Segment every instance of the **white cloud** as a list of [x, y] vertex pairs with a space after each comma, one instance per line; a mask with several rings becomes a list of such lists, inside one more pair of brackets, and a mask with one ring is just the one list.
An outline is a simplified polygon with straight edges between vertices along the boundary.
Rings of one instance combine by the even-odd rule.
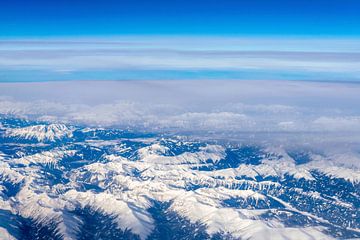
[[354, 78], [358, 78], [360, 71], [360, 49], [356, 47], [357, 40], [351, 39], [344, 40], [314, 39], [275, 39], [237, 38], [142, 38], [126, 38], [101, 40], [101, 39], [69, 40], [3, 41], [0, 47], [0, 71], [13, 70], [37, 70], [70, 73], [74, 71], [105, 70], [145, 70], [149, 69], [164, 70], [186, 70], [190, 71], [199, 70], [238, 70], [286, 72], [290, 71], [294, 73], [318, 72], [330, 77], [329, 73], [346, 74]]
[[321, 129], [324, 129], [336, 131], [340, 130], [355, 131], [360, 131], [360, 116], [354, 116], [334, 117], [323, 116], [318, 118], [313, 121], [314, 125]]
[[58, 121], [99, 126], [119, 126], [154, 131], [164, 131], [175, 130], [179, 132], [195, 131], [204, 132], [296, 132], [360, 132], [360, 109], [356, 106], [360, 99], [360, 85], [355, 84], [261, 81], [130, 81], [108, 82], [64, 82], [42, 83], [0, 83], [0, 114], [10, 114], [35, 118], [41, 120]]

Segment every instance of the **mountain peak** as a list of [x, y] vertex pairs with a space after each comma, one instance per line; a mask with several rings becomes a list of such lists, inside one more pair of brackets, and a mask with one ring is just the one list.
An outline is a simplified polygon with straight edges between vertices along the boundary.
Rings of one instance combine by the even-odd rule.
[[36, 140], [40, 142], [49, 141], [53, 142], [68, 137], [72, 137], [73, 132], [73, 128], [70, 128], [63, 124], [53, 123], [55, 124], [43, 125], [35, 125], [26, 127], [5, 129], [7, 130], [6, 131], [5, 135], [9, 137], [14, 137], [21, 138], [29, 140]]

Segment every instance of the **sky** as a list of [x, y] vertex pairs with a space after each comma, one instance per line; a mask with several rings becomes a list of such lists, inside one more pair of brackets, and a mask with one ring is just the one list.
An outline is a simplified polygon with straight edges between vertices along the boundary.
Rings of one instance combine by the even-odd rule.
[[237, 0], [194, 0], [190, 1], [178, 0], [155, 0], [149, 1], [141, 0], [65, 0], [59, 1], [37, 0], [2, 0], [0, 4], [0, 36], [4, 38], [13, 37], [47, 37], [70, 36], [94, 36], [129, 35], [247, 35], [313, 36], [332, 36], [343, 37], [360, 35], [360, 2], [356, 0], [303, 0], [299, 1], [283, 0], [276, 0], [272, 1], [264, 0], [241, 1]]
[[190, 1], [178, 0], [167, 1], [111, 0], [104, 1], [92, 0], [64, 0], [60, 1], [36, 0], [29, 1], [17, 0], [2, 0], [0, 4], [0, 82], [28, 82], [70, 80], [163, 80], [196, 79], [228, 79], [334, 81], [360, 81], [360, 2], [355, 0], [310, 0], [294, 1], [276, 0], [272, 1], [264, 0], [241, 1], [237, 0], [194, 0]]
[[13, 114], [45, 120], [72, 122], [105, 126], [140, 126], [148, 128], [213, 131], [291, 131], [360, 132], [360, 113], [358, 109], [360, 78], [360, 2], [355, 0], [319, 0], [315, 1], [255, 0], [250, 1], [230, 0], [154, 1], [118, 0], [99, 1], [95, 0], [30, 1], [2, 0], [0, 4], [0, 114]]
[[252, 80], [288, 80], [360, 82], [360, 40], [353, 38], [296, 38], [207, 36], [122, 36], [120, 37], [80, 37], [31, 40], [13, 39], [0, 41], [0, 82], [28, 82], [72, 80], [160, 80], [223, 79]]

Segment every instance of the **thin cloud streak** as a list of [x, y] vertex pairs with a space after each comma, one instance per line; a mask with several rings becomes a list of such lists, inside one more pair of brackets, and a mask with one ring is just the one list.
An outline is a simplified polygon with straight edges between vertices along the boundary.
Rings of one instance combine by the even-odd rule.
[[[360, 41], [353, 39], [342, 40], [310, 39], [285, 39], [217, 38], [168, 38], [162, 37], [144, 38], [138, 37], [134, 38], [111, 40], [92, 39], [74, 40], [27, 40], [19, 41], [9, 40], [0, 42], [0, 72], [7, 81], [12, 77], [7, 77], [11, 72], [36, 70], [35, 74], [41, 75], [42, 71], [56, 73], [73, 74], [70, 78], [74, 80], [82, 79], [81, 71], [99, 71], [99, 77], [118, 79], [123, 71], [133, 71], [154, 70], [158, 71], [152, 78], [161, 77], [162, 71], [178, 71], [179, 79], [187, 71], [231, 71], [256, 73], [264, 71], [280, 77], [285, 73], [301, 79], [304, 74], [309, 78], [327, 80], [325, 79], [351, 80], [355, 79], [360, 80]], [[211, 77], [209, 73], [204, 73], [204, 78]], [[142, 79], [146, 79], [145, 75]]]

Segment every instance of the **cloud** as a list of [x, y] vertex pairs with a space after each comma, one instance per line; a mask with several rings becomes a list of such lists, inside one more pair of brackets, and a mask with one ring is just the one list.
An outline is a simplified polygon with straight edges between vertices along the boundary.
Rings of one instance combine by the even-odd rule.
[[288, 54], [286, 58], [282, 56], [282, 53], [278, 53], [279, 56], [266, 56], [265, 53], [256, 57], [243, 55], [233, 56], [230, 54], [215, 54], [208, 56], [195, 51], [190, 55], [182, 55], [177, 52], [172, 52], [162, 55], [161, 51], [150, 54], [139, 49], [137, 53], [119, 52], [117, 55], [105, 53], [92, 53], [91, 50], [85, 55], [74, 55], [72, 52], [67, 55], [54, 53], [51, 57], [44, 57], [43, 53], [31, 55], [28, 57], [0, 57], [0, 68], [13, 70], [20, 69], [48, 70], [60, 72], [65, 72], [89, 70], [131, 70], [135, 69], [154, 70], [251, 70], [295, 71], [320, 72], [344, 72], [359, 73], [360, 63], [360, 56], [356, 55], [357, 61], [343, 59], [340, 54], [339, 59], [331, 59], [313, 60], [313, 58], [304, 56], [302, 60], [296, 60], [297, 53]]
[[109, 127], [133, 128], [138, 130], [187, 132], [191, 131], [202, 132], [232, 133], [249, 132], [317, 132], [356, 133], [360, 132], [360, 109], [356, 106], [360, 99], [360, 84], [271, 81], [189, 81], [123, 81], [113, 82], [109, 81], [97, 82], [88, 81], [78, 82], [26, 83], [0, 83], [0, 114], [21, 116], [41, 120]]
[[360, 131], [360, 116], [354, 116], [334, 117], [327, 117], [323, 116], [316, 119], [313, 122], [315, 126], [320, 129], [326, 129], [335, 131], [340, 130], [356, 131]]
[[[343, 80], [344, 76], [350, 80], [359, 79], [360, 67], [360, 50], [356, 48], [356, 40], [302, 39], [267, 39], [245, 38], [168, 38], [164, 37], [140, 38], [132, 39], [122, 38], [115, 40], [88, 39], [82, 41], [70, 40], [2, 41], [0, 48], [0, 71], [7, 79], [11, 80], [11, 74], [20, 74], [19, 71], [25, 71], [23, 77], [26, 78], [26, 71], [32, 71], [40, 79], [44, 75], [50, 79], [55, 78], [85, 79], [92, 76], [85, 72], [96, 72], [98, 79], [105, 78], [115, 79], [126, 76], [123, 71], [134, 71], [144, 79], [152, 77], [146, 75], [146, 71], [153, 70], [160, 71], [155, 74], [159, 78], [164, 71], [177, 71], [177, 77], [186, 78], [188, 72], [201, 71], [203, 76], [216, 77], [216, 75], [232, 78], [239, 78], [254, 77], [249, 75], [254, 74], [263, 78], [269, 77], [280, 78], [285, 74], [288, 78], [325, 79], [334, 79]], [[237, 74], [224, 74], [223, 71]], [[213, 74], [205, 73], [212, 70]], [[34, 82], [36, 77], [31, 78]]]

